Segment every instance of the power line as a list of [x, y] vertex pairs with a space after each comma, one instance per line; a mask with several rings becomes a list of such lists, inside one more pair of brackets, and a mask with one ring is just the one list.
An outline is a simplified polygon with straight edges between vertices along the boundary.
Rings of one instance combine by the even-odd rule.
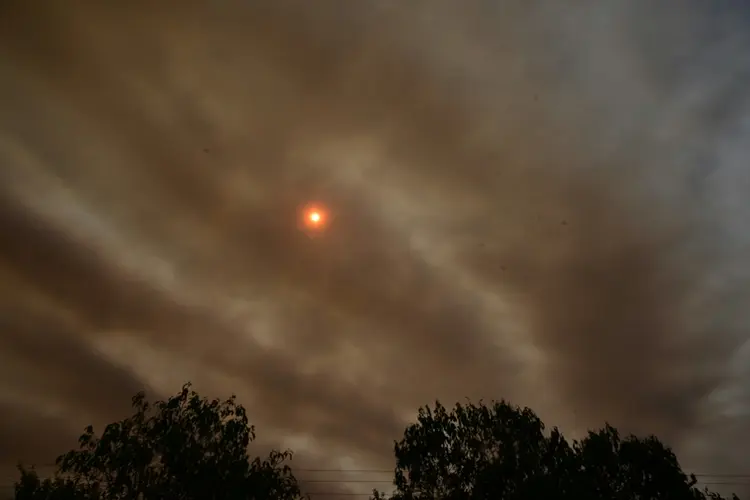
[[310, 480], [302, 478], [297, 478], [298, 481], [305, 483], [386, 483], [391, 484], [393, 480], [361, 480], [363, 479], [355, 480], [343, 480], [339, 479], [333, 480], [315, 480], [317, 479]]
[[750, 474], [717, 474], [703, 473], [701, 474], [695, 473], [694, 476], [699, 477], [715, 477], [719, 478], [723, 477], [730, 478], [750, 478]]
[[[342, 472], [365, 473], [393, 473], [395, 469], [317, 469], [297, 468], [293, 468], [293, 471], [308, 472]], [[54, 467], [58, 465], [54, 463], [42, 463], [40, 464], [29, 464], [28, 467]]]
[[[318, 469], [300, 468], [292, 467], [292, 472], [328, 473], [393, 473], [396, 469], [335, 469], [331, 468], [327, 469]], [[750, 478], [750, 473], [738, 474], [708, 473], [700, 472], [702, 473], [692, 473], [695, 477], [738, 478]], [[58, 465], [54, 463], [45, 463], [41, 464], [30, 464], [27, 466], [36, 468], [41, 467], [54, 467]], [[691, 473], [685, 473], [689, 476]]]
[[395, 469], [308, 469], [296, 468], [292, 470], [304, 472], [353, 472], [358, 473], [362, 472], [375, 473], [393, 473]]
[[[750, 480], [750, 474], [693, 473], [701, 486], [741, 486], [750, 485], [750, 481], [738, 481], [744, 479]], [[392, 484], [393, 480], [377, 479], [345, 479], [341, 478], [333, 479], [326, 479], [304, 478], [296, 477], [301, 484], [323, 484], [344, 486], [350, 484]], [[323, 469], [294, 468], [292, 472], [315, 473], [352, 474], [380, 474], [393, 473], [395, 469], [335, 469], [331, 468]], [[327, 496], [334, 497], [371, 497], [373, 492], [367, 492], [315, 491], [305, 493], [311, 497]], [[1, 489], [14, 489], [15, 483], [8, 484], [0, 484]], [[37, 464], [29, 467], [54, 467], [58, 464]]]
[[[363, 493], [355, 492], [328, 492], [325, 491], [321, 492], [306, 492], [302, 495], [315, 496], [323, 496], [321, 495], [330, 496], [340, 496], [349, 497], [364, 496], [368, 497], [372, 496], [372, 492]], [[0, 485], [0, 488], [5, 489], [13, 489], [16, 485], [9, 485]], [[386, 493], [386, 499], [388, 496]]]

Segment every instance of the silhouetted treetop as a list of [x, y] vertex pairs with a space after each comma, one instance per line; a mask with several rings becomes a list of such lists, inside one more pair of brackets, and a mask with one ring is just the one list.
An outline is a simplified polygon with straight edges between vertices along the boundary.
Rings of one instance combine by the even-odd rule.
[[[533, 411], [502, 402], [457, 405], [450, 411], [439, 403], [419, 409], [417, 421], [406, 428], [402, 439], [395, 443], [394, 500], [724, 500], [718, 493], [697, 489], [695, 476], [685, 474], [673, 452], [655, 437], [621, 436], [610, 424], [578, 441], [568, 442], [557, 428], [548, 430]], [[89, 426], [79, 440], [79, 448], [58, 457], [55, 477], [41, 481], [34, 470], [20, 468], [21, 476], [15, 487], [17, 500], [296, 500], [302, 497], [298, 484], [287, 463], [292, 452], [273, 451], [266, 459], [248, 457], [248, 445], [256, 438], [243, 407], [232, 397], [224, 401], [203, 399], [186, 384], [176, 396], [149, 404], [142, 392], [133, 398], [134, 414], [110, 425], [99, 436]], [[384, 493], [375, 491], [374, 500], [384, 499]]]
[[[569, 443], [556, 427], [546, 433], [544, 424], [531, 409], [513, 406], [504, 401], [488, 404], [457, 404], [450, 412], [437, 401], [433, 407], [420, 407], [417, 422], [407, 427], [401, 440], [394, 444], [396, 462], [393, 499], [398, 500], [431, 499], [470, 500], [533, 500], [544, 499], [575, 500], [691, 500], [722, 499], [721, 495], [696, 488], [696, 478], [683, 472], [674, 453], [655, 437], [641, 438], [630, 436], [623, 439], [615, 429], [608, 425], [596, 432], [591, 432], [582, 440]], [[375, 491], [374, 499], [383, 499], [384, 493]]]
[[58, 471], [52, 480], [40, 481], [34, 472], [21, 468], [21, 478], [16, 487], [16, 498], [21, 500], [85, 498], [100, 499], [150, 499], [200, 500], [269, 499], [289, 500], [301, 498], [297, 482], [285, 461], [291, 457], [291, 451], [274, 451], [264, 460], [257, 458], [251, 460], [246, 449], [255, 436], [253, 425], [249, 425], [245, 410], [233, 397], [225, 401], [202, 399], [187, 383], [176, 396], [150, 404], [141, 392], [133, 398], [134, 414], [126, 419], [108, 425], [99, 437], [90, 425], [79, 439], [79, 448], [57, 458]]

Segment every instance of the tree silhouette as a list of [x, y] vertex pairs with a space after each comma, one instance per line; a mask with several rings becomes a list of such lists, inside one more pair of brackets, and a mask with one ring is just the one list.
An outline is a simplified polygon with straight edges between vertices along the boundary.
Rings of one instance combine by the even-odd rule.
[[[395, 443], [396, 468], [394, 481], [395, 491], [391, 497], [395, 500], [433, 499], [450, 500], [535, 500], [539, 499], [574, 500], [723, 500], [719, 494], [696, 488], [696, 478], [683, 472], [673, 452], [653, 436], [643, 439], [631, 436], [622, 439], [616, 430], [608, 425], [579, 441], [568, 443], [556, 427], [546, 434], [544, 425], [531, 409], [512, 406], [504, 400], [490, 404], [458, 404], [450, 412], [437, 401], [434, 408], [420, 407], [417, 422], [407, 427], [402, 439]], [[384, 493], [374, 491], [374, 500], [384, 499]]]
[[29, 470], [19, 467], [21, 474], [20, 480], [15, 483], [15, 498], [21, 500], [77, 500], [85, 498], [98, 498], [95, 491], [85, 492], [72, 481], [58, 477], [51, 479], [47, 479], [41, 480], [34, 469]]
[[21, 477], [16, 484], [16, 500], [118, 499], [223, 500], [269, 499], [292, 500], [301, 497], [297, 482], [285, 461], [291, 458], [291, 451], [273, 451], [265, 460], [248, 458], [248, 444], [255, 438], [254, 428], [248, 424], [245, 409], [235, 401], [234, 396], [225, 401], [203, 399], [186, 384], [176, 396], [150, 404], [141, 392], [133, 398], [134, 415], [107, 426], [100, 437], [95, 434], [93, 427], [89, 426], [79, 440], [79, 448], [60, 456], [56, 462], [58, 469], [53, 479], [41, 481], [34, 471], [20, 467]]

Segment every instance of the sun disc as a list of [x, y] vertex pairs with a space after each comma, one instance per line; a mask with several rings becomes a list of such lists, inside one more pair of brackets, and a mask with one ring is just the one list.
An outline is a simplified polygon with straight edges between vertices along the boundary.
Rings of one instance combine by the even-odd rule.
[[330, 222], [330, 218], [329, 211], [322, 205], [318, 203], [312, 204], [313, 203], [300, 207], [299, 218], [299, 227], [309, 235], [321, 233], [326, 230]]

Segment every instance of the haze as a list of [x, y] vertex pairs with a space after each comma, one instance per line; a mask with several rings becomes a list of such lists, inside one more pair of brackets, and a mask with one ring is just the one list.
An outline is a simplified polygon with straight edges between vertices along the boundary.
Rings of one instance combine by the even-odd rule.
[[[747, 474], [748, 294], [750, 219], [748, 153], [748, 10], [737, 3], [620, 1], [543, 2], [319, 0], [251, 0], [126, 2], [4, 0], [0, 10], [0, 464], [48, 463], [71, 446], [86, 424], [102, 425], [127, 414], [131, 395], [144, 388], [155, 396], [173, 393], [188, 379], [207, 397], [237, 395], [256, 424], [263, 446], [293, 447], [296, 468], [391, 469], [393, 442], [421, 403], [501, 398], [529, 407], [573, 436], [605, 421], [632, 432], [655, 433], [676, 449], [687, 471]], [[324, 235], [314, 238], [299, 229], [299, 207], [322, 202], [332, 217]]]

